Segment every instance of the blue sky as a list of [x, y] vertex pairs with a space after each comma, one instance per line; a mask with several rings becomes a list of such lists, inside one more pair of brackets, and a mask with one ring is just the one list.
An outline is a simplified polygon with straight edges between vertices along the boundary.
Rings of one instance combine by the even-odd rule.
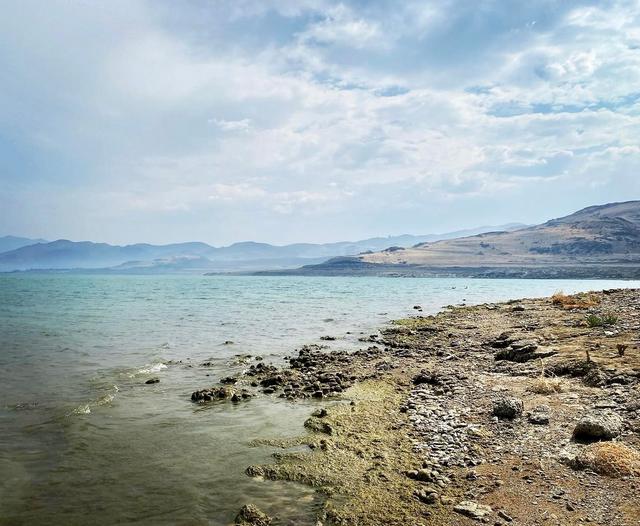
[[336, 2], [329, 0], [153, 0], [19, 0], [0, 3], [0, 234], [124, 243], [202, 240], [218, 245], [248, 239], [278, 243], [354, 239], [378, 235], [439, 232], [480, 225], [517, 221], [535, 223], [593, 204], [640, 198], [640, 2], [506, 1], [368, 1]]

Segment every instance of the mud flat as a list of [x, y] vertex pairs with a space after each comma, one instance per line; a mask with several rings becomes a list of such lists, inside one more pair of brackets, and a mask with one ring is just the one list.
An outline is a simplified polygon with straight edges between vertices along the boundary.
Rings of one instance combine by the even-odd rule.
[[[366, 349], [353, 353], [325, 351], [318, 347], [305, 347], [289, 358], [289, 367], [255, 366], [236, 380], [235, 389], [247, 389], [295, 400], [301, 398], [318, 399], [317, 408], [304, 424], [308, 432], [299, 439], [267, 443], [275, 450], [272, 464], [247, 467], [248, 476], [301, 482], [313, 486], [324, 496], [324, 507], [318, 518], [318, 524], [363, 525], [495, 524], [548, 525], [606, 524], [611, 526], [640, 524], [640, 296], [640, 290], [610, 290], [596, 293], [512, 301], [506, 303], [450, 307], [435, 316], [420, 316], [398, 321], [379, 334], [363, 338]], [[239, 523], [252, 524], [241, 517]]]

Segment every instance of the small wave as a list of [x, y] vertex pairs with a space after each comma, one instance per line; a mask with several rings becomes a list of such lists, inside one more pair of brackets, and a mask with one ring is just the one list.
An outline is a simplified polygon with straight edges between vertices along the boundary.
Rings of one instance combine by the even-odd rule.
[[115, 398], [115, 394], [106, 394], [98, 399], [95, 404], [99, 406], [110, 404]]
[[20, 402], [10, 405], [5, 406], [6, 409], [15, 411], [30, 410], [39, 408], [39, 404], [36, 400], [31, 402]]
[[88, 404], [84, 404], [79, 406], [72, 411], [72, 414], [80, 415], [85, 414], [90, 414], [91, 412], [90, 405]]
[[133, 372], [127, 375], [132, 378], [136, 376], [141, 375], [156, 373], [169, 367], [164, 363], [157, 363], [148, 365]]
[[148, 367], [143, 368], [139, 370], [139, 373], [144, 374], [155, 373], [167, 368], [167, 365], [163, 363], [158, 363], [152, 365]]

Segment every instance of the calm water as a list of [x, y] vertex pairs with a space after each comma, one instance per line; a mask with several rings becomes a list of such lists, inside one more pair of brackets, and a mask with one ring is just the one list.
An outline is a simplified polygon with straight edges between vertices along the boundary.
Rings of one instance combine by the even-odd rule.
[[[360, 333], [369, 334], [392, 319], [416, 313], [411, 307], [418, 303], [431, 313], [445, 305], [548, 295], [561, 289], [567, 292], [627, 286], [639, 287], [640, 283], [605, 281], [259, 277], [21, 275], [0, 275], [0, 524], [156, 524], [229, 525], [240, 506], [251, 501], [286, 524], [308, 524], [318, 501], [310, 489], [294, 484], [255, 481], [243, 475], [246, 465], [268, 461], [272, 449], [248, 446], [253, 438], [296, 436], [304, 432], [301, 424], [313, 408], [312, 403], [290, 403], [263, 396], [241, 405], [222, 404], [203, 408], [190, 403], [190, 393], [244, 367], [235, 363], [237, 354], [256, 354], [275, 364], [301, 344], [318, 342], [321, 335], [337, 336], [333, 348], [357, 348]], [[161, 378], [158, 385], [143, 384], [152, 375]], [[182, 360], [184, 365], [165, 365], [169, 360]], [[214, 364], [208, 368], [198, 367], [205, 360]]]

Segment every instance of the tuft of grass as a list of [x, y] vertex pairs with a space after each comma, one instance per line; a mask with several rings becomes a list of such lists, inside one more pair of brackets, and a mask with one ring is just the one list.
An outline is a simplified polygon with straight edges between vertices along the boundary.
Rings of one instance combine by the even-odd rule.
[[617, 316], [610, 313], [606, 313], [602, 317], [595, 314], [591, 314], [586, 317], [586, 322], [589, 327], [598, 327], [611, 326], [616, 324], [618, 320]]
[[537, 394], [549, 395], [562, 392], [564, 389], [561, 380], [553, 378], [546, 378], [542, 376], [532, 381], [530, 385], [527, 388], [528, 391]]
[[547, 377], [544, 361], [540, 359], [541, 367], [540, 375], [535, 379], [531, 383], [527, 388], [527, 391], [537, 394], [543, 394], [547, 395], [562, 392], [563, 390], [563, 385], [560, 379]]
[[551, 298], [552, 304], [568, 310], [575, 309], [584, 309], [596, 306], [600, 303], [600, 298], [594, 294], [586, 293], [582, 293], [574, 295], [566, 295], [561, 291], [557, 291]]
[[579, 469], [588, 469], [600, 474], [615, 477], [629, 476], [640, 477], [640, 453], [636, 450], [629, 447], [621, 443], [613, 442], [598, 442], [586, 446], [575, 458], [573, 462], [574, 466]]

